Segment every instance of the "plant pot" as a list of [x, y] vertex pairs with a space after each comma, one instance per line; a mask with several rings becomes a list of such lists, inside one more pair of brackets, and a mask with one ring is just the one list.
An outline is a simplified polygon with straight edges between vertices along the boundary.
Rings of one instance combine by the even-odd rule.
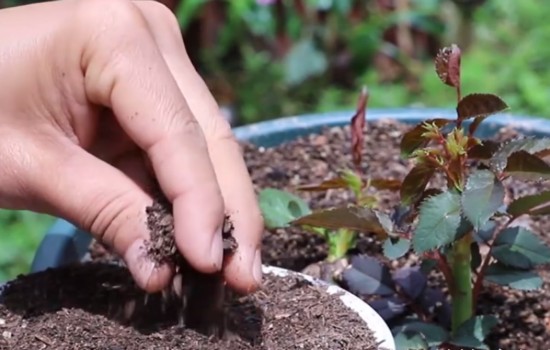
[[[239, 140], [250, 142], [256, 145], [266, 147], [273, 147], [295, 139], [298, 137], [317, 133], [326, 127], [340, 126], [348, 124], [354, 111], [337, 112], [318, 115], [309, 115], [279, 119], [241, 127], [235, 129], [235, 134]], [[37, 252], [33, 262], [32, 271], [40, 271], [49, 267], [56, 267], [80, 261], [89, 249], [91, 238], [86, 232], [82, 232], [63, 220], [58, 220], [45, 237]], [[543, 136], [550, 136], [550, 124], [547, 120], [504, 114], [498, 114], [483, 123], [476, 133], [480, 136], [487, 137], [496, 134], [501, 128], [509, 126], [526, 135]], [[382, 110], [368, 109], [367, 116], [367, 121], [377, 121], [385, 119], [392, 120], [407, 124], [416, 124], [421, 121], [435, 117], [448, 118], [454, 118], [456, 112], [452, 110], [428, 109], [386, 109]]]

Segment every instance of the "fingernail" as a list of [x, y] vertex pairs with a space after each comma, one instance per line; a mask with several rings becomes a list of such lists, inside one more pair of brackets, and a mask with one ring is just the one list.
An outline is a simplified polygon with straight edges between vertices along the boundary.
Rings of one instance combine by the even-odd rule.
[[222, 227], [220, 227], [213, 236], [211, 244], [211, 249], [210, 256], [217, 271], [221, 270], [223, 262], [223, 246], [222, 231]]
[[262, 284], [262, 265], [261, 250], [257, 249], [255, 253], [252, 270], [253, 277], [256, 282], [256, 283], [259, 288]]

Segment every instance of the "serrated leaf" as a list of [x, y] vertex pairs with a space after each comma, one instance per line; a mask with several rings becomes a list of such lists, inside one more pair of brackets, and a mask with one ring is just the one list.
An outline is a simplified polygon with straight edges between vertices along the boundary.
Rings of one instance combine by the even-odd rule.
[[502, 184], [494, 175], [490, 170], [474, 170], [467, 179], [466, 185], [461, 197], [462, 210], [467, 219], [471, 222], [476, 231], [485, 225], [502, 204], [505, 196], [505, 190]]
[[396, 346], [396, 350], [428, 350], [429, 346], [427, 342], [422, 335], [416, 332], [399, 332], [394, 335], [394, 341]]
[[543, 284], [543, 281], [537, 273], [533, 271], [528, 271], [510, 268], [499, 263], [493, 263], [485, 270], [485, 280], [499, 285], [506, 286], [519, 290], [529, 291], [541, 288]]
[[269, 228], [273, 228], [286, 227], [291, 222], [297, 218], [311, 213], [311, 210], [306, 202], [300, 198], [290, 193], [272, 188], [265, 188], [259, 192], [259, 205], [263, 215], [266, 227]]
[[404, 314], [407, 310], [407, 303], [401, 299], [397, 297], [388, 297], [375, 300], [369, 302], [369, 305], [385, 320], [383, 321], [389, 322], [398, 317]]
[[479, 243], [483, 243], [487, 244], [493, 237], [494, 231], [496, 227], [496, 223], [493, 221], [488, 221], [482, 228], [477, 231], [474, 232], [474, 236], [475, 240]]
[[358, 295], [371, 295], [390, 296], [395, 294], [395, 286], [389, 269], [376, 259], [365, 255], [353, 256], [350, 260], [350, 266], [343, 271], [342, 278], [344, 283], [351, 292]]
[[461, 224], [461, 218], [460, 195], [456, 193], [448, 191], [435, 196], [431, 197], [424, 201], [420, 207], [419, 220], [413, 236], [413, 248], [418, 253], [422, 253], [442, 246], [450, 243], [454, 241]]
[[550, 150], [550, 138], [546, 137], [545, 138], [527, 137], [514, 140], [504, 143], [490, 160], [491, 169], [492, 167], [497, 173], [501, 173], [506, 168], [509, 156], [521, 150], [533, 155], [538, 155]]
[[405, 255], [409, 250], [412, 242], [408, 239], [400, 238], [394, 243], [390, 237], [384, 241], [383, 246], [383, 252], [384, 256], [388, 258], [393, 260], [398, 259]]
[[418, 164], [406, 175], [402, 183], [400, 191], [400, 195], [401, 201], [404, 205], [408, 205], [414, 202], [419, 199], [422, 195], [427, 185], [435, 173], [435, 169], [426, 164]]
[[508, 158], [507, 165], [504, 172], [514, 177], [529, 181], [537, 181], [550, 179], [550, 165], [541, 159], [534, 155], [530, 154], [525, 151], [519, 151], [514, 153]]
[[397, 326], [392, 329], [392, 333], [395, 334], [402, 332], [420, 333], [430, 347], [434, 347], [438, 346], [444, 342], [449, 339], [449, 332], [441, 326], [431, 323], [424, 322], [416, 320], [412, 320], [407, 322], [402, 325]]
[[376, 234], [382, 239], [386, 239], [391, 232], [391, 220], [383, 213], [367, 208], [354, 206], [350, 206], [316, 211], [308, 215], [301, 217], [291, 222], [294, 225], [305, 225], [337, 230], [337, 229], [344, 228], [361, 232], [368, 232]]
[[498, 323], [498, 319], [491, 315], [479, 315], [481, 316], [476, 316], [465, 322], [458, 328], [454, 336], [450, 342], [451, 343], [457, 346], [480, 349], [490, 349], [484, 343], [485, 338]]
[[419, 267], [404, 267], [396, 270], [393, 276], [394, 283], [412, 300], [416, 300], [420, 295], [422, 295], [427, 285], [427, 279], [425, 275], [420, 271]]
[[424, 126], [426, 124], [433, 124], [440, 128], [453, 121], [449, 119], [439, 118], [427, 120], [417, 125], [413, 128], [404, 134], [401, 140], [400, 144], [400, 148], [402, 156], [407, 157], [412, 154], [415, 150], [424, 146], [428, 144], [430, 140], [426, 137], [422, 136], [426, 130]]
[[544, 191], [537, 194], [532, 195], [528, 195], [518, 198], [510, 203], [507, 208], [507, 212], [511, 215], [516, 217], [524, 214], [535, 215], [545, 215], [550, 214], [550, 191]]
[[468, 158], [473, 159], [477, 159], [482, 160], [491, 159], [498, 150], [500, 146], [500, 143], [490, 140], [483, 140], [481, 144], [473, 145], [468, 151]]
[[453, 44], [449, 47], [441, 48], [437, 54], [435, 60], [435, 66], [436, 72], [441, 81], [445, 84], [456, 88], [460, 86], [460, 74], [461, 54], [461, 50], [457, 45]]
[[506, 265], [523, 269], [530, 269], [538, 265], [543, 264], [550, 263], [550, 250], [538, 236], [532, 232], [522, 227], [512, 227], [506, 229], [497, 236], [493, 244], [492, 252], [492, 256], [500, 262]]
[[508, 108], [507, 104], [498, 96], [491, 94], [482, 94], [477, 93], [468, 95], [461, 99], [457, 106], [458, 119], [464, 120], [477, 117], [485, 117], [502, 111]]

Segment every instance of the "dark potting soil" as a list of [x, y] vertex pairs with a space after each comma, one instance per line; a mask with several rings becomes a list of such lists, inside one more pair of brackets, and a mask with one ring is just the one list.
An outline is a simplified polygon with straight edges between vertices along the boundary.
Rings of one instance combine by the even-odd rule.
[[228, 332], [222, 341], [181, 326], [178, 313], [160, 293], [146, 296], [134, 283], [127, 269], [120, 265], [104, 263], [85, 263], [21, 277], [4, 288], [0, 308], [0, 349], [35, 350], [39, 349], [72, 350], [172, 350], [180, 349], [230, 350], [339, 349], [378, 350], [372, 333], [358, 316], [346, 310], [337, 295], [330, 295], [315, 286], [291, 276], [282, 278], [266, 275], [263, 289], [251, 295], [233, 299], [225, 305]]
[[[270, 149], [247, 144], [243, 145], [245, 159], [257, 190], [267, 187], [289, 190], [307, 200], [313, 208], [329, 207], [349, 202], [350, 193], [339, 190], [330, 190], [324, 193], [298, 193], [297, 186], [319, 182], [336, 175], [340, 169], [352, 167], [350, 148], [351, 139], [349, 128], [334, 127]], [[525, 292], [488, 284], [479, 301], [480, 313], [496, 315], [501, 321], [488, 339], [491, 349], [547, 349], [550, 342], [550, 272], [540, 269], [545, 284], [541, 290]], [[363, 167], [371, 178], [393, 178], [402, 180], [412, 166], [400, 157], [399, 144], [402, 135], [411, 127], [391, 120], [367, 122], [363, 160]], [[264, 263], [299, 271], [326, 257], [327, 247], [322, 238], [314, 234], [293, 227], [265, 232], [262, 251]], [[369, 234], [361, 234], [356, 248], [353, 253], [367, 253], [385, 260], [393, 267], [418, 264], [417, 255], [409, 254], [398, 260], [388, 261], [381, 255], [381, 243]], [[514, 181], [506, 181], [506, 188], [514, 197], [550, 188], [549, 182], [525, 184]], [[546, 242], [550, 242], [550, 218], [543, 217], [524, 222]], [[380, 209], [389, 210], [399, 201], [398, 193], [381, 190], [378, 194]], [[116, 258], [94, 241], [90, 250], [91, 259], [108, 261]], [[505, 140], [519, 135], [513, 129], [505, 128], [493, 137], [499, 140]], [[433, 271], [430, 284], [444, 288], [441, 276]]]

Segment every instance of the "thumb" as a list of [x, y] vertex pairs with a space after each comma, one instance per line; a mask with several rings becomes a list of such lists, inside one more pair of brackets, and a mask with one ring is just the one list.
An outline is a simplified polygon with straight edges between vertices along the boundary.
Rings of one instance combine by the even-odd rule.
[[41, 201], [47, 204], [47, 210], [52, 214], [66, 219], [92, 234], [96, 239], [113, 248], [116, 253], [123, 258], [137, 284], [150, 293], [162, 290], [169, 282], [171, 274], [171, 267], [165, 265], [161, 266], [146, 257], [144, 243], [149, 237], [145, 207], [152, 204], [152, 199], [140, 185], [144, 185], [146, 180], [141, 155], [136, 153], [133, 157], [120, 158], [117, 163], [120, 169], [101, 160], [74, 144], [68, 142], [62, 147], [47, 152], [50, 158], [44, 168], [48, 173], [40, 177], [42, 183], [32, 186], [37, 188]]

